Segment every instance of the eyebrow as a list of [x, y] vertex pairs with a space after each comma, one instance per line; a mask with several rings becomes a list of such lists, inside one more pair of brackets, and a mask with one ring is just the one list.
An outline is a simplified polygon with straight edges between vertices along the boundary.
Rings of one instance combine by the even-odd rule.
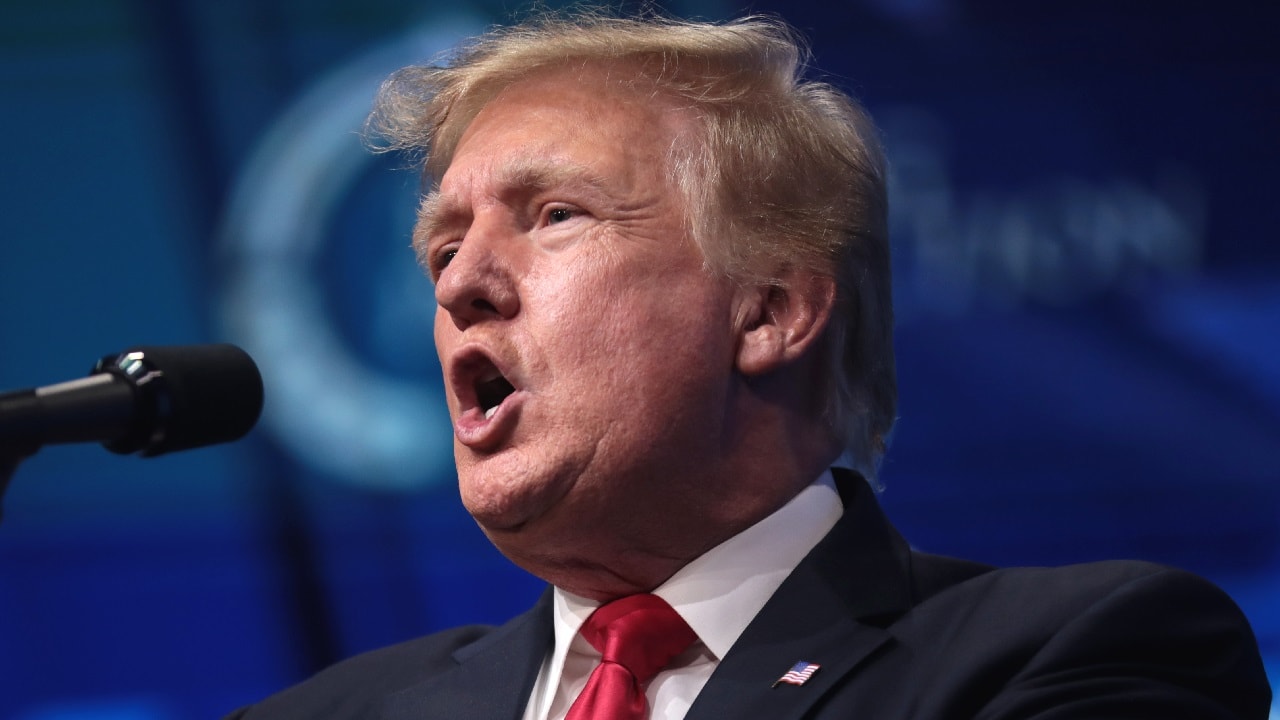
[[424, 268], [428, 268], [428, 246], [430, 237], [437, 232], [442, 224], [440, 216], [440, 207], [443, 201], [438, 189], [432, 189], [423, 196], [416, 211], [416, 220], [411, 235], [411, 246], [420, 265]]
[[513, 188], [519, 191], [536, 191], [562, 185], [581, 185], [597, 192], [605, 192], [610, 184], [609, 179], [584, 165], [573, 163], [562, 163], [551, 164], [524, 158], [516, 158], [499, 169], [500, 186]]
[[[607, 194], [612, 184], [609, 179], [584, 165], [573, 163], [552, 164], [528, 158], [514, 158], [497, 168], [495, 174], [497, 187], [502, 196], [522, 196], [560, 186], [581, 187], [598, 194]], [[413, 235], [413, 245], [420, 256], [424, 254], [430, 237], [438, 232], [455, 218], [466, 214], [461, 204], [452, 197], [442, 194], [437, 187], [424, 195], [417, 210], [417, 219]]]

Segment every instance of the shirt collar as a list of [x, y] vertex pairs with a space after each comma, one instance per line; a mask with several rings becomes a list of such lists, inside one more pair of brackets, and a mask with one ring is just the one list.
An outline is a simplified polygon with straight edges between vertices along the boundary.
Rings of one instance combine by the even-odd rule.
[[[813, 483], [772, 514], [705, 553], [682, 568], [653, 592], [667, 601], [690, 626], [717, 661], [722, 658], [790, 573], [841, 517], [844, 510], [831, 473], [828, 469]], [[548, 668], [552, 677], [559, 678], [569, 646], [585, 621], [599, 604], [555, 588], [553, 602], [555, 645]]]

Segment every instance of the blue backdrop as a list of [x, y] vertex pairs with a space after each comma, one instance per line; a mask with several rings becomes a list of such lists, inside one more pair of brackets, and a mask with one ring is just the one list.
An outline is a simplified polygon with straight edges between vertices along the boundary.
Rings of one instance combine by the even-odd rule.
[[[63, 0], [0, 4], [0, 179], [0, 390], [83, 376], [98, 356], [136, 344], [238, 341], [263, 368], [269, 398], [261, 426], [239, 444], [150, 460], [114, 456], [95, 446], [48, 447], [20, 468], [0, 528], [0, 717], [24, 720], [171, 720], [214, 717], [352, 653], [460, 622], [500, 621], [528, 606], [542, 586], [500, 558], [458, 506], [431, 335], [432, 289], [416, 268], [407, 241], [418, 179], [391, 159], [367, 154], [356, 133], [379, 79], [507, 16], [502, 2], [227, 0]], [[1226, 0], [1202, 8], [1193, 3], [865, 0], [837, 9], [816, 0], [738, 4], [689, 0], [670, 11], [718, 19], [750, 10], [781, 13], [811, 37], [819, 73], [863, 98], [882, 128], [891, 159], [902, 417], [884, 473], [886, 510], [917, 547], [1002, 564], [1046, 564], [1131, 556], [1184, 566], [1218, 581], [1250, 615], [1276, 679], [1280, 660], [1280, 223], [1280, 5]]]

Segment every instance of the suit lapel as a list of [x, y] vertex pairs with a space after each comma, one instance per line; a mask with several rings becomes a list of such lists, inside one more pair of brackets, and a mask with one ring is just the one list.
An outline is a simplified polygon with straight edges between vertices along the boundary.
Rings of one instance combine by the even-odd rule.
[[[856, 475], [836, 472], [837, 484], [845, 503], [845, 514], [832, 530], [797, 567], [734, 644], [686, 715], [686, 720], [717, 720], [728, 717], [764, 717], [780, 720], [799, 718], [892, 637], [883, 627], [911, 606], [909, 547], [886, 522], [864, 481]], [[554, 643], [549, 590], [532, 609], [474, 643], [454, 652], [454, 669], [386, 698], [381, 720], [488, 720], [521, 717], [546, 652]], [[803, 686], [772, 685], [799, 660], [822, 666]]]
[[[884, 625], [911, 607], [909, 546], [889, 527], [864, 481], [859, 476], [838, 472], [836, 478], [846, 509], [840, 521], [797, 567], [760, 612], [723, 659], [686, 716], [686, 720], [712, 720], [729, 717], [799, 718], [879, 647], [892, 640]], [[801, 686], [774, 683], [800, 660], [820, 665], [820, 669]]]
[[428, 720], [434, 718], [454, 720], [487, 720], [521, 717], [548, 648], [554, 643], [551, 613], [551, 593], [549, 588], [532, 609], [477, 641], [456, 651], [453, 656], [458, 665], [451, 670], [420, 684], [389, 696], [384, 703], [382, 720]]

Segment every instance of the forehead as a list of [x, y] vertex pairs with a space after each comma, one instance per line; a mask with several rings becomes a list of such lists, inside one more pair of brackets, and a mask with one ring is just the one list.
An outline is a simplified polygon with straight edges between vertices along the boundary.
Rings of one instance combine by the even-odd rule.
[[[452, 147], [444, 149], [447, 155], [439, 180], [463, 161], [474, 163], [476, 154], [486, 154], [504, 165], [514, 179], [529, 179], [537, 160], [555, 159], [584, 166], [615, 165], [608, 169], [616, 173], [624, 165], [652, 165], [665, 162], [671, 150], [691, 141], [696, 128], [691, 111], [683, 108], [629, 63], [581, 64], [539, 68], [517, 81], [506, 85], [486, 100], [469, 120], [460, 118], [465, 124]], [[524, 155], [518, 162], [499, 157], [494, 151], [507, 149], [519, 144]]]
[[426, 196], [419, 208], [414, 242], [421, 247], [452, 228], [468, 226], [479, 206], [494, 203], [517, 209], [535, 201], [562, 201], [618, 218], [661, 211], [678, 218], [682, 225], [688, 221], [687, 203], [679, 184], [671, 178], [672, 151], [694, 142], [697, 129], [693, 114], [657, 91], [652, 82], [628, 75], [616, 67], [578, 68], [543, 69], [509, 85], [489, 100], [462, 132], [435, 189]]

